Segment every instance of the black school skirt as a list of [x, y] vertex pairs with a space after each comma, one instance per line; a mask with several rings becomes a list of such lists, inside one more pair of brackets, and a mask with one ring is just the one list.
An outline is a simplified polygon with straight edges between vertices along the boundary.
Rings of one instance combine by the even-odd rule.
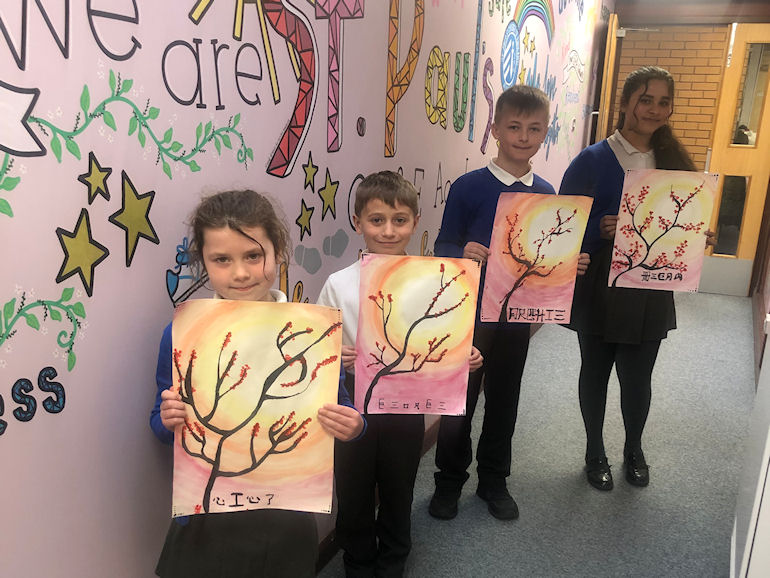
[[676, 320], [673, 292], [630, 288], [617, 288], [608, 287], [608, 282], [612, 251], [612, 243], [608, 243], [591, 256], [592, 261], [585, 275], [577, 277], [569, 327], [577, 331], [600, 336], [608, 343], [638, 344], [644, 341], [654, 341], [664, 339], [669, 331], [676, 328]]
[[276, 577], [309, 578], [314, 576], [318, 549], [318, 539], [316, 521], [311, 513], [272, 509], [264, 509], [227, 513], [205, 514], [172, 520], [155, 573], [162, 578], [229, 578]]

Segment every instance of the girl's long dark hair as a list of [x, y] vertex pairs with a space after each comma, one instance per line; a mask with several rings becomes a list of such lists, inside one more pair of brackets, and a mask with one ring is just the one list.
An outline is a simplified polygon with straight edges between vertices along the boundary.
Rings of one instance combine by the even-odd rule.
[[[656, 161], [656, 168], [676, 170], [697, 170], [695, 165], [687, 150], [675, 136], [669, 125], [665, 124], [652, 134], [650, 144], [654, 152]], [[673, 114], [674, 91], [674, 79], [668, 71], [662, 68], [654, 66], [646, 66], [635, 70], [629, 74], [625, 81], [621, 96], [621, 105], [627, 105], [632, 94], [642, 87], [646, 88], [651, 80], [661, 80], [667, 83], [672, 104], [672, 112]], [[625, 121], [625, 114], [621, 112], [618, 121], [618, 129], [622, 129]]]

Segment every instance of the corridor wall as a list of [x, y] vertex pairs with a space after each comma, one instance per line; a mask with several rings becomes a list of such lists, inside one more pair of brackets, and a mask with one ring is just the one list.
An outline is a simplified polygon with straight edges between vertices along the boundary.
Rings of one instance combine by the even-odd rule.
[[557, 187], [565, 167], [586, 143], [611, 0], [259, 0], [253, 1], [27, 0], [0, 5], [0, 462], [2, 466], [0, 565], [1, 576], [151, 576], [169, 519], [171, 453], [152, 436], [147, 423], [155, 392], [154, 375], [160, 333], [181, 300], [210, 295], [188, 268], [186, 218], [202, 194], [243, 186], [269, 192], [288, 218], [294, 243], [293, 262], [280, 273], [280, 287], [295, 301], [314, 301], [326, 276], [354, 261], [361, 245], [351, 225], [352, 196], [363, 174], [386, 168], [400, 171], [420, 190], [421, 227], [409, 251], [430, 255], [451, 181], [467, 170], [485, 165], [496, 152], [489, 125], [495, 96], [516, 82], [540, 86], [551, 98], [551, 120], [543, 150], [533, 159], [538, 172]]

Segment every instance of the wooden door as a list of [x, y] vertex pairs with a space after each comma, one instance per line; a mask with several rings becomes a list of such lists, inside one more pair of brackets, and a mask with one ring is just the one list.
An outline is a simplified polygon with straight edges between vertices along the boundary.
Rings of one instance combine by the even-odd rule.
[[719, 173], [719, 192], [710, 228], [717, 233], [717, 244], [706, 258], [700, 291], [747, 296], [755, 260], [770, 176], [770, 112], [768, 88], [770, 60], [770, 24], [735, 24], [727, 63], [720, 91], [718, 111], [714, 130], [709, 172]]

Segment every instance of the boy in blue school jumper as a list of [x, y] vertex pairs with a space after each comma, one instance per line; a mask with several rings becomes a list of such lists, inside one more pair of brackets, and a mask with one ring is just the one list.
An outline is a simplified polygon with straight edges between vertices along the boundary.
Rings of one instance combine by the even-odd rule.
[[[530, 325], [525, 323], [481, 323], [478, 309], [473, 342], [485, 359], [480, 370], [469, 375], [466, 416], [441, 416], [436, 453], [435, 492], [430, 502], [429, 513], [438, 519], [453, 519], [457, 514], [457, 504], [472, 461], [471, 423], [484, 375], [485, 413], [476, 455], [478, 478], [477, 495], [487, 502], [489, 511], [495, 518], [507, 520], [519, 518], [518, 506], [506, 487], [506, 479], [510, 474], [512, 438], [516, 420], [521, 380], [529, 344]], [[549, 123], [549, 101], [545, 93], [533, 87], [518, 85], [505, 90], [497, 100], [492, 131], [499, 148], [498, 155], [486, 167], [469, 172], [458, 178], [451, 186], [434, 250], [436, 256], [473, 258], [486, 265], [498, 198], [504, 192], [556, 193], [551, 185], [533, 172], [530, 161], [544, 141]], [[485, 266], [482, 270], [482, 289], [485, 272]]]

